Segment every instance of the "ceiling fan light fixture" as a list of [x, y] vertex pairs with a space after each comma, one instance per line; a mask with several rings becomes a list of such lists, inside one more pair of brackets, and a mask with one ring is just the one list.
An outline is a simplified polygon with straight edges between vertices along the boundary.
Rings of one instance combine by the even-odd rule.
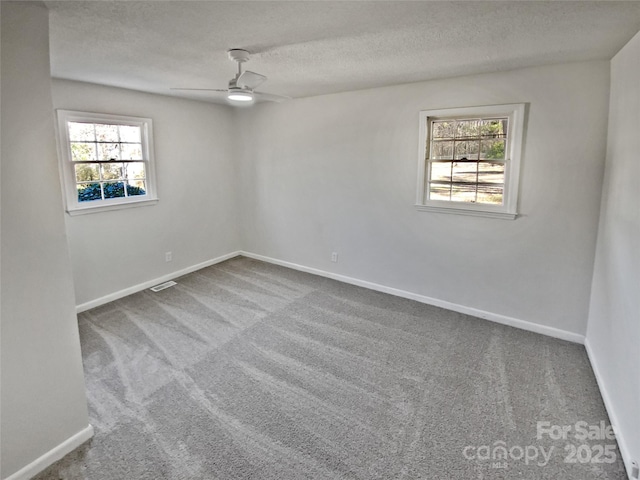
[[254, 98], [253, 93], [249, 90], [237, 88], [232, 88], [228, 90], [227, 98], [232, 101], [247, 102], [251, 102]]

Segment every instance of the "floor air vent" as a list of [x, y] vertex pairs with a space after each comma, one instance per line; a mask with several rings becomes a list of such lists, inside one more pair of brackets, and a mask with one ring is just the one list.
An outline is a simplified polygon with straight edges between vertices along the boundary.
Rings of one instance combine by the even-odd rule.
[[163, 283], [150, 288], [151, 291], [156, 292], [166, 289], [173, 286], [177, 284], [177, 283], [173, 281], [170, 281]]

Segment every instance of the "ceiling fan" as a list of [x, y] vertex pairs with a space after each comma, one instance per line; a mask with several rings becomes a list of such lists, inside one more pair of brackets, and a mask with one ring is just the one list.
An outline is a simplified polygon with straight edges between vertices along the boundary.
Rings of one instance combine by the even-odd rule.
[[227, 52], [230, 60], [237, 62], [238, 66], [238, 71], [234, 78], [229, 81], [227, 89], [187, 88], [171, 88], [171, 90], [198, 91], [208, 91], [220, 93], [225, 93], [227, 99], [233, 102], [241, 102], [248, 103], [257, 100], [263, 100], [276, 102], [280, 102], [290, 99], [290, 97], [262, 92], [256, 92], [255, 89], [260, 85], [267, 80], [266, 76], [248, 70], [242, 71], [242, 63], [249, 61], [249, 52], [243, 49], [231, 49]]

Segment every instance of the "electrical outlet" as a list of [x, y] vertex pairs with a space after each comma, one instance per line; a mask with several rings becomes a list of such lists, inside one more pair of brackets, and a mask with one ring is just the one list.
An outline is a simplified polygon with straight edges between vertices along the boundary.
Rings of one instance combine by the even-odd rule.
[[165, 253], [165, 261], [167, 262], [171, 262], [172, 260], [172, 252], [170, 251]]
[[331, 259], [332, 262], [337, 262], [338, 260], [338, 253], [336, 252], [332, 252]]
[[640, 475], [640, 468], [637, 462], [635, 461], [634, 460], [631, 464], [631, 478], [636, 479], [638, 479]]

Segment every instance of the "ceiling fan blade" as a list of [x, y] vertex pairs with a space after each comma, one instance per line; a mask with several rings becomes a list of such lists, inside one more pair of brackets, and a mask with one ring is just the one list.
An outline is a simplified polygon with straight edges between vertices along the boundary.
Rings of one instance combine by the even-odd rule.
[[267, 80], [266, 76], [250, 71], [244, 71], [238, 78], [236, 81], [236, 85], [252, 90]]
[[196, 88], [169, 88], [172, 90], [191, 91], [206, 91], [219, 92], [223, 92], [225, 93], [229, 90], [225, 89], [216, 89]]
[[275, 94], [260, 92], [253, 92], [255, 97], [259, 100], [263, 100], [268, 101], [277, 102], [279, 103], [291, 99], [291, 97]]

